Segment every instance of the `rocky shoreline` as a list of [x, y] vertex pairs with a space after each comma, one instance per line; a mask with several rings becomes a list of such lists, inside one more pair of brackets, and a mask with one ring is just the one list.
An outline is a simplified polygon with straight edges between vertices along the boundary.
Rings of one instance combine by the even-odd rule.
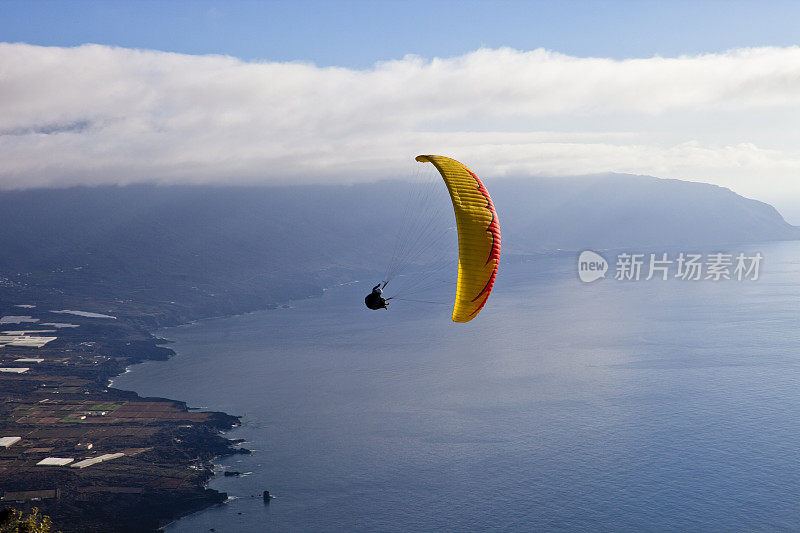
[[[125, 371], [126, 367], [147, 360], [164, 360], [175, 353], [150, 331], [203, 317], [156, 313], [127, 302], [123, 309], [89, 302], [67, 304], [56, 299], [0, 293], [0, 329], [20, 339], [56, 337], [37, 349], [17, 340], [0, 347], [0, 437], [20, 437], [12, 446], [0, 447], [0, 506], [26, 510], [36, 507], [52, 518], [57, 531], [154, 531], [179, 518], [225, 501], [228, 495], [205, 487], [214, 474], [213, 461], [222, 456], [250, 452], [222, 434], [240, 423], [238, 417], [224, 413], [190, 410], [184, 402], [160, 398], [145, 398], [109, 385], [109, 380]], [[80, 308], [95, 316], [54, 314], [52, 310]], [[62, 464], [41, 464], [49, 459], [60, 459]]]

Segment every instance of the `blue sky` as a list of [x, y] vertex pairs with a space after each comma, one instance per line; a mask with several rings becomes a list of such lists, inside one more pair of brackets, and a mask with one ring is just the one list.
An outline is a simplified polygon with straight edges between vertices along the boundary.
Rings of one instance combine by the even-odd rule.
[[800, 18], [800, 2], [712, 1], [485, 1], [269, 1], [265, 2], [205, 1], [76, 1], [0, 0], [0, 41], [62, 46], [93, 43], [195, 54], [220, 53], [247, 59], [311, 61], [321, 66], [368, 67], [377, 61], [401, 58], [408, 53], [428, 58], [457, 56], [484, 47], [495, 48], [507, 46], [525, 51], [542, 47], [570, 55], [621, 58], [693, 54], [754, 46], [784, 46], [797, 44], [797, 22]]

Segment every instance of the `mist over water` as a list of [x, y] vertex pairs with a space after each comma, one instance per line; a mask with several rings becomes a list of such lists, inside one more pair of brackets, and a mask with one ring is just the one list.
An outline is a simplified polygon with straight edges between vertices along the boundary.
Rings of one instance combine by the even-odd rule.
[[[264, 531], [562, 530], [593, 531], [780, 530], [800, 527], [800, 243], [788, 242], [730, 249], [730, 253], [760, 251], [764, 257], [759, 281], [614, 281], [611, 270], [607, 279], [583, 285], [576, 276], [577, 253], [503, 261], [492, 299], [478, 318], [467, 325], [450, 323], [449, 306], [395, 302], [389, 311], [372, 312], [363, 307], [363, 297], [378, 279], [330, 288], [323, 297], [294, 303], [290, 308], [206, 321], [161, 332], [179, 354], [168, 362], [148, 362], [115, 379], [115, 386], [144, 394], [185, 400], [190, 405], [242, 415], [243, 426], [229, 433], [229, 438], [243, 438], [255, 453], [221, 459], [226, 469], [253, 473], [240, 478], [217, 476], [210, 485], [236, 499], [179, 521], [169, 531], [259, 532]], [[261, 500], [263, 489], [277, 496], [268, 507]]]

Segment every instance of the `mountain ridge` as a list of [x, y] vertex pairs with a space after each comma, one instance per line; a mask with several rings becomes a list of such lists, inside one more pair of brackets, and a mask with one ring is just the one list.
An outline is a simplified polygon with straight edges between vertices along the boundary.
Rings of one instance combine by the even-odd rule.
[[[131, 300], [150, 303], [157, 309], [174, 311], [177, 321], [198, 315], [218, 316], [268, 307], [288, 300], [320, 294], [323, 287], [383, 271], [392, 252], [410, 186], [400, 182], [378, 182], [354, 185], [312, 185], [247, 187], [134, 185], [0, 191], [0, 278], [13, 285], [56, 291], [62, 295], [108, 302]], [[499, 214], [504, 254], [525, 254], [562, 250], [638, 248], [650, 252], [654, 247], [683, 246], [687, 252], [702, 247], [800, 238], [800, 229], [787, 223], [774, 207], [716, 185], [623, 174], [570, 177], [485, 180]], [[442, 209], [448, 210], [445, 185], [441, 186]]]

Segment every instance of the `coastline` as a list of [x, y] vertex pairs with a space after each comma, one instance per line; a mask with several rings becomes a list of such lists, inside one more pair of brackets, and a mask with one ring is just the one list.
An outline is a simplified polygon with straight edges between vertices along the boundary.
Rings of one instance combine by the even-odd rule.
[[[0, 370], [0, 437], [21, 437], [14, 445], [0, 448], [0, 506], [29, 511], [34, 507], [52, 518], [55, 529], [64, 532], [155, 531], [181, 518], [226, 501], [227, 494], [208, 487], [219, 458], [250, 452], [235, 439], [228, 439], [226, 433], [241, 423], [239, 417], [224, 412], [191, 408], [184, 402], [162, 397], [148, 397], [118, 387], [115, 379], [132, 366], [145, 361], [165, 361], [176, 354], [159, 334], [162, 329], [185, 326], [204, 320], [229, 317], [284, 307], [293, 302], [322, 296], [326, 285], [342, 283], [330, 276], [310, 276], [302, 282], [279, 285], [263, 285], [247, 293], [231, 286], [213, 294], [181, 282], [169, 295], [126, 283], [92, 278], [84, 268], [72, 279], [38, 272], [17, 274], [15, 279], [0, 276], [0, 330], [35, 331], [53, 322], [70, 322], [74, 327], [53, 328], [53, 340], [36, 346], [0, 346], [0, 368], [19, 366], [18, 359], [36, 359], [23, 374]], [[50, 457], [66, 458], [69, 462], [59, 466], [44, 466], [39, 462]], [[20, 323], [4, 322], [2, 316], [31, 316]]]
[[[175, 401], [185, 406], [189, 411], [219, 415], [235, 418], [236, 422], [227, 427], [220, 428], [220, 435], [228, 444], [227, 450], [208, 459], [209, 473], [202, 485], [206, 491], [223, 496], [219, 501], [211, 500], [208, 504], [189, 510], [171, 518], [168, 522], [160, 524], [159, 528], [163, 528], [175, 523], [186, 517], [202, 512], [214, 506], [225, 504], [228, 500], [227, 493], [208, 488], [211, 482], [224, 468], [218, 460], [238, 454], [249, 454], [254, 452], [243, 446], [246, 442], [242, 439], [233, 439], [226, 437], [227, 433], [241, 425], [241, 417], [217, 411], [207, 411], [208, 407], [189, 407], [185, 402], [178, 400], [169, 400]], [[336, 283], [330, 287], [320, 287], [318, 294], [310, 294], [267, 305], [262, 307], [224, 314], [217, 314], [195, 318], [178, 323], [160, 323], [148, 332], [153, 338], [158, 340], [158, 346], [168, 345], [173, 343], [165, 333], [171, 329], [191, 326], [214, 320], [242, 316], [289, 307], [294, 302], [319, 297], [331, 288], [355, 283], [359, 283], [359, 279]], [[114, 378], [132, 370], [135, 366], [145, 362], [150, 359], [142, 359], [126, 367], [120, 372], [109, 379], [109, 387], [113, 386]], [[169, 358], [176, 356], [176, 351], [169, 347]], [[116, 389], [125, 392], [130, 392], [139, 395], [136, 390]]]
[[[210, 411], [208, 406], [192, 407], [182, 400], [164, 399], [182, 404], [188, 412], [218, 415], [225, 419], [227, 423], [217, 426], [220, 437], [226, 442], [227, 450], [216, 450], [218, 453], [207, 460], [208, 468], [206, 469], [207, 475], [202, 482], [202, 489], [210, 495], [207, 504], [194, 508], [186, 509], [177, 516], [173, 516], [166, 522], [160, 523], [156, 531], [162, 531], [167, 527], [190, 515], [202, 512], [212, 507], [225, 504], [228, 500], [228, 494], [208, 487], [209, 483], [222, 471], [217, 460], [239, 454], [249, 454], [253, 451], [241, 445], [245, 442], [241, 439], [232, 439], [227, 437], [227, 433], [241, 425], [241, 417], [220, 411]], [[179, 324], [162, 326], [149, 332], [154, 338], [163, 341], [160, 345], [173, 343], [163, 334], [166, 330], [198, 324], [204, 321], [235, 316], [273, 309], [271, 306], [263, 309], [249, 311], [227, 315], [213, 316], [195, 319]], [[114, 386], [115, 378], [133, 371], [135, 367], [148, 361], [142, 360], [125, 367], [123, 371], [109, 378], [108, 388], [124, 392], [131, 392], [142, 398], [154, 398], [163, 399], [158, 397], [141, 396], [139, 392], [135, 390], [118, 388]], [[170, 348], [171, 353], [169, 358], [175, 357], [178, 353]], [[230, 418], [236, 421], [230, 422]]]
[[[208, 488], [219, 458], [251, 451], [224, 434], [240, 424], [240, 417], [221, 412], [191, 408], [184, 402], [167, 398], [143, 397], [136, 392], [115, 387], [113, 380], [132, 366], [148, 360], [163, 361], [176, 354], [157, 333], [167, 327], [176, 327], [212, 317], [197, 316], [185, 321], [145, 313], [129, 314], [114, 319], [70, 316], [80, 327], [59, 330], [59, 339], [35, 351], [7, 346], [0, 350], [0, 364], [7, 366], [14, 360], [33, 354], [44, 360], [29, 371], [19, 375], [0, 372], [0, 389], [4, 407], [0, 415], [0, 433], [22, 436], [20, 443], [6, 449], [0, 448], [1, 505], [29, 511], [34, 506], [52, 518], [57, 529], [67, 533], [71, 531], [157, 531], [180, 518], [225, 502], [228, 494]], [[99, 456], [100, 452], [117, 453], [122, 457], [85, 468], [41, 467], [36, 463], [47, 455], [71, 455], [76, 461]], [[0, 301], [0, 311], [4, 316], [19, 310], [13, 302], [33, 301], [4, 295]], [[93, 440], [92, 450], [77, 450], [78, 440]], [[40, 308], [58, 309], [51, 302], [25, 311], [35, 316]], [[109, 408], [96, 418], [91, 409], [98, 404]], [[53, 382], [53, 386], [40, 386], [42, 382]], [[117, 352], [117, 356], [99, 355]]]

